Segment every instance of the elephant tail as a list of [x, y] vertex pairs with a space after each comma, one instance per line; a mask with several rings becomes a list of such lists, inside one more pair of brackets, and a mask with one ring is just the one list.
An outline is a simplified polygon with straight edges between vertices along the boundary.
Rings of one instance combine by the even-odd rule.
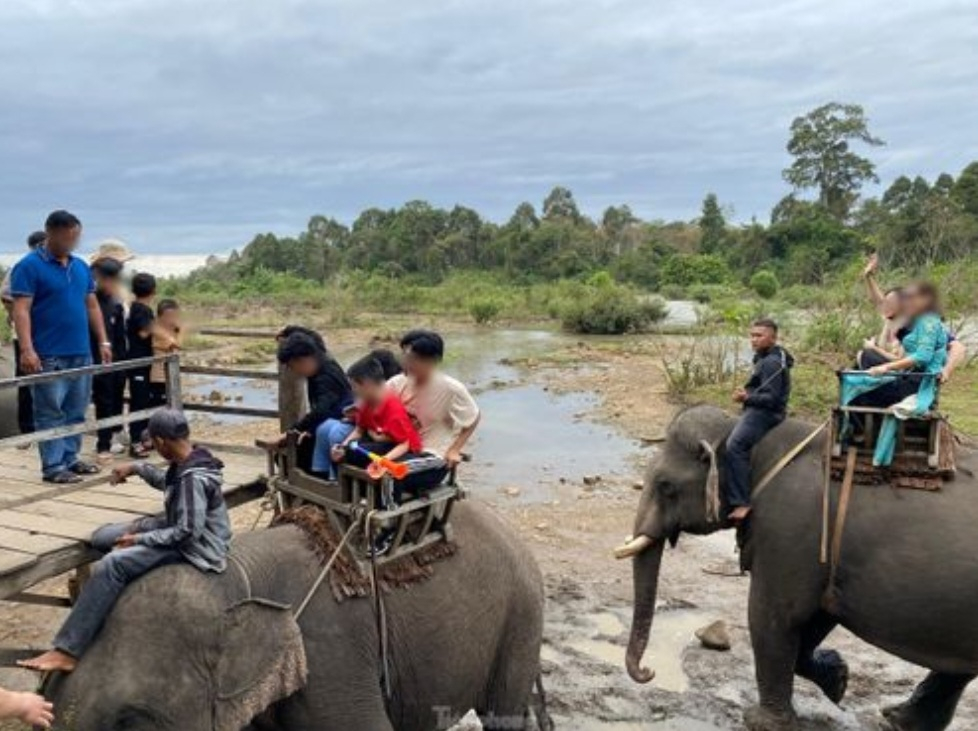
[[543, 685], [542, 674], [538, 674], [535, 682], [531, 700], [532, 709], [536, 718], [536, 728], [540, 731], [554, 731], [555, 726], [547, 707], [546, 693]]

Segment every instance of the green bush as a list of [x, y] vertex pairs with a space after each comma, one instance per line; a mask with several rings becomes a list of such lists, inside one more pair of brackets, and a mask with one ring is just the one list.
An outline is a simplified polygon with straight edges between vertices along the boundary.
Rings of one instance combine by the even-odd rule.
[[699, 284], [725, 284], [731, 279], [731, 270], [727, 263], [719, 256], [700, 254], [693, 255], [675, 254], [664, 259], [660, 272], [660, 276], [662, 285], [678, 285], [684, 287]]
[[876, 332], [879, 326], [876, 318], [863, 312], [849, 312], [842, 310], [829, 310], [816, 313], [805, 332], [804, 341], [805, 348], [825, 354], [848, 354], [854, 356], [861, 347], [865, 339]]
[[585, 334], [620, 334], [645, 331], [653, 324], [665, 318], [669, 311], [665, 304], [660, 298], [642, 298], [626, 287], [613, 286], [597, 289], [593, 289], [584, 296], [568, 302], [561, 314], [564, 328], [570, 331]]
[[776, 295], [780, 287], [780, 284], [775, 274], [767, 270], [759, 270], [750, 279], [749, 283], [752, 290], [759, 296], [764, 299], [771, 299]]
[[683, 300], [687, 299], [687, 291], [683, 286], [675, 284], [668, 284], [663, 286], [659, 290], [659, 294], [667, 300]]
[[497, 299], [486, 297], [471, 300], [468, 307], [469, 312], [473, 319], [477, 324], [487, 324], [494, 320], [499, 314], [502, 309], [502, 305]]

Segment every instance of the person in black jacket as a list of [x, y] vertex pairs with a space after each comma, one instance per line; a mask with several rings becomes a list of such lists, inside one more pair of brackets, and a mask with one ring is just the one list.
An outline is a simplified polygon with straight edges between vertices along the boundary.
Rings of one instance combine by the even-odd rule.
[[734, 392], [733, 399], [743, 407], [742, 415], [726, 441], [725, 460], [726, 471], [725, 494], [727, 504], [731, 509], [728, 519], [735, 523], [742, 522], [750, 514], [751, 479], [750, 460], [752, 448], [771, 430], [785, 419], [791, 388], [790, 370], [794, 364], [792, 356], [778, 344], [778, 326], [772, 319], [761, 319], [754, 322], [750, 331], [750, 340], [754, 353], [752, 374], [745, 387]]
[[[90, 266], [96, 283], [96, 296], [102, 315], [108, 342], [111, 346], [113, 362], [126, 360], [128, 350], [124, 308], [120, 298], [120, 281], [124, 263], [114, 258], [105, 257], [97, 259]], [[96, 418], [101, 419], [117, 416], [123, 414], [126, 377], [125, 372], [112, 372], [98, 375], [93, 378], [92, 392]], [[114, 434], [121, 431], [121, 426], [99, 428], [97, 435], [97, 455], [100, 462], [112, 460], [112, 439]], [[94, 363], [102, 363], [100, 344], [93, 334], [91, 342]]]
[[[304, 447], [300, 455], [300, 462], [307, 466], [311, 459], [311, 449], [317, 428], [328, 419], [343, 420], [345, 412], [353, 405], [354, 399], [350, 383], [342, 367], [321, 345], [321, 337], [318, 341], [305, 332], [297, 329], [280, 341], [277, 360], [297, 375], [306, 379], [310, 411], [292, 426], [291, 431], [298, 432], [300, 445]], [[282, 442], [286, 439], [288, 435], [282, 434]]]

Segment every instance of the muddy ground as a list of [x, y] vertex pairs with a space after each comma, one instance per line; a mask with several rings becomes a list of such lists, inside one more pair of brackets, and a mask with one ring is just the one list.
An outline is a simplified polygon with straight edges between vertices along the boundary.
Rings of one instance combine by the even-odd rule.
[[[574, 344], [519, 363], [522, 379], [556, 392], [591, 392], [598, 396], [586, 418], [598, 419], [648, 443], [636, 450], [624, 473], [584, 485], [583, 475], [552, 473], [554, 499], [533, 504], [519, 499], [520, 486], [483, 497], [516, 526], [537, 557], [545, 575], [548, 601], [543, 665], [551, 710], [558, 729], [588, 731], [649, 729], [698, 731], [741, 728], [741, 710], [755, 700], [752, 659], [746, 625], [747, 578], [703, 573], [705, 569], [737, 574], [731, 536], [686, 537], [664, 558], [660, 603], [647, 662], [659, 675], [649, 686], [637, 686], [625, 674], [623, 661], [631, 608], [631, 566], [611, 559], [611, 549], [630, 533], [642, 472], [675, 407], [667, 397], [661, 372], [661, 347], [633, 341], [622, 346], [602, 342]], [[849, 695], [838, 709], [804, 681], [797, 682], [797, 707], [808, 730], [879, 729], [878, 708], [905, 699], [925, 672], [881, 652], [838, 630], [826, 644], [842, 651], [852, 668]], [[55, 630], [62, 613], [57, 609], [4, 605], [0, 627], [0, 646], [43, 646]], [[695, 629], [720, 618], [730, 626], [734, 648], [724, 654], [701, 649], [692, 635]], [[953, 729], [978, 729], [978, 690], [966, 694]], [[29, 687], [33, 679], [26, 672], [2, 671], [0, 682], [11, 687]], [[251, 528], [255, 506], [235, 510], [238, 529]], [[339, 342], [363, 342], [366, 332], [340, 333]], [[255, 433], [251, 426], [221, 429], [246, 439]], [[60, 592], [64, 582], [56, 579], [43, 588]]]

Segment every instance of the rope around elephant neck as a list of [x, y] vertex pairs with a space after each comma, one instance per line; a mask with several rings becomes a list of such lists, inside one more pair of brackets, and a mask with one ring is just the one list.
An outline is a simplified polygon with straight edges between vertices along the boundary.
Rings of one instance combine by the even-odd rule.
[[360, 527], [358, 521], [354, 521], [335, 550], [305, 597], [294, 614], [295, 621], [298, 621], [328, 575], [334, 564], [345, 547], [354, 532]]

